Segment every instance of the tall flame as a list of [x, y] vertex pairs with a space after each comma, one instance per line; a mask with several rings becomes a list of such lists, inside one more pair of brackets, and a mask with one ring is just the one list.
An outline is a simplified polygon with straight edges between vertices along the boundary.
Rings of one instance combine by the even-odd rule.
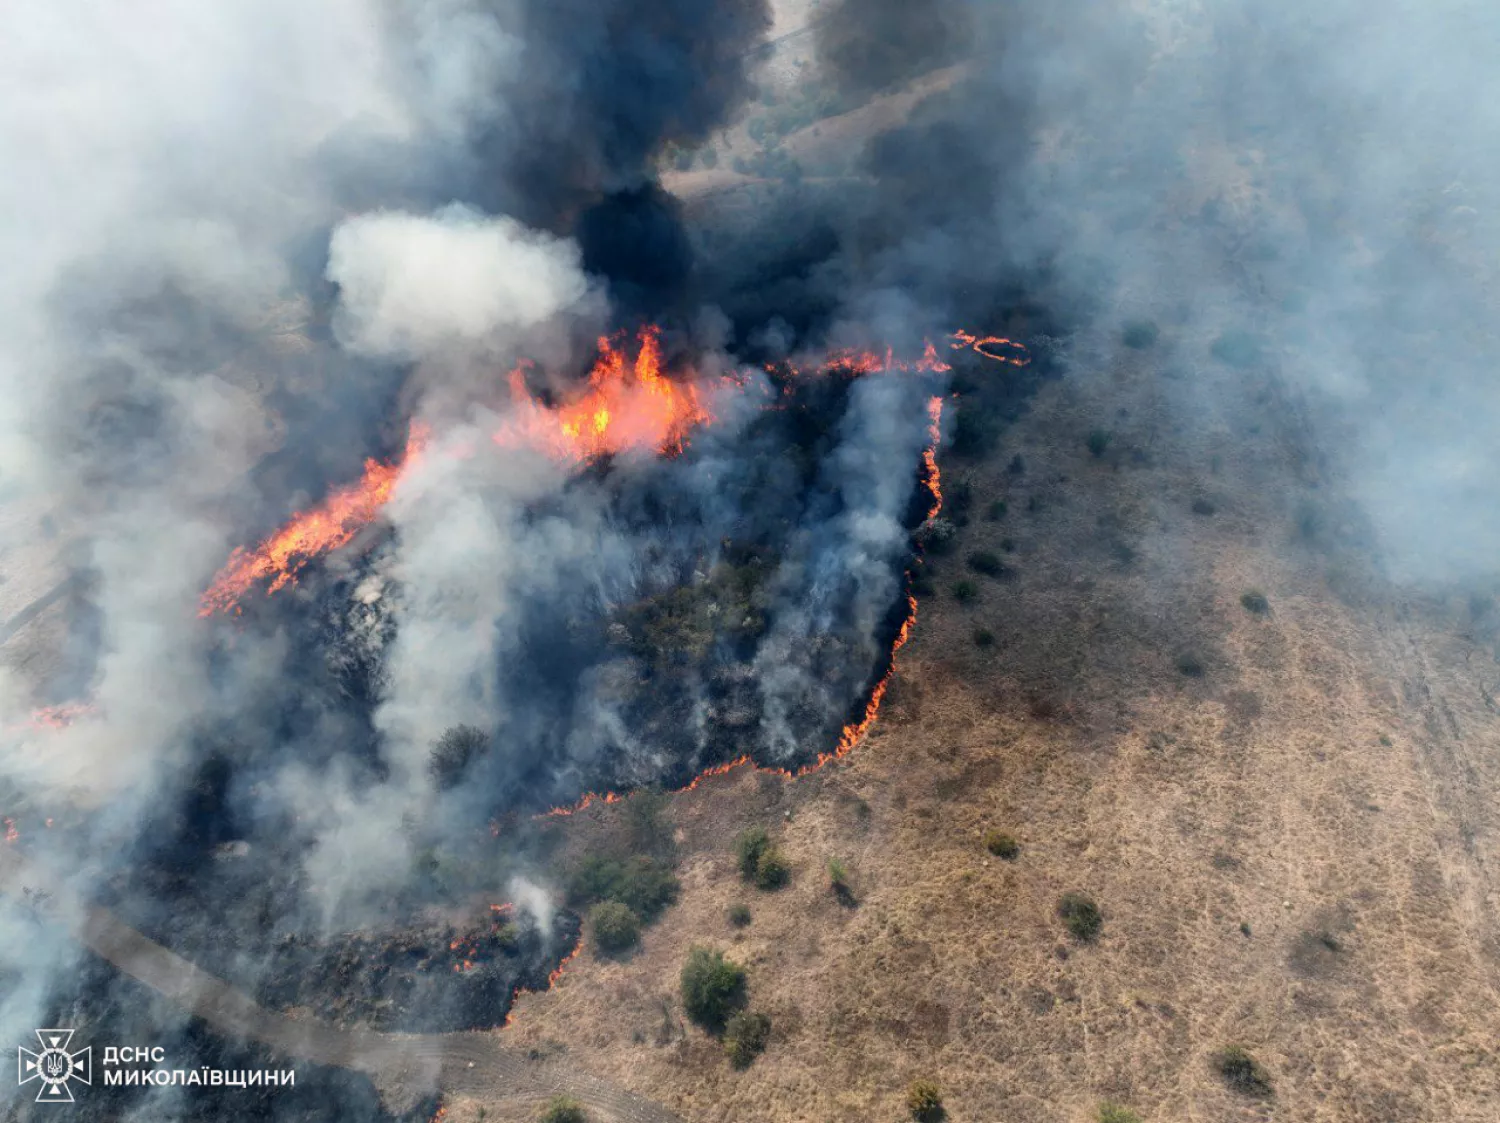
[[691, 429], [712, 419], [695, 383], [677, 383], [663, 375], [659, 328], [647, 327], [640, 332], [638, 353], [632, 366], [614, 341], [605, 336], [598, 341], [599, 357], [589, 375], [585, 392], [575, 400], [555, 408], [541, 404], [526, 388], [523, 368], [517, 368], [510, 377], [513, 411], [493, 437], [498, 445], [534, 447], [563, 460], [584, 461], [630, 449], [673, 455], [681, 451]]
[[[533, 448], [566, 462], [582, 462], [630, 448], [672, 455], [680, 452], [692, 427], [712, 419], [696, 385], [677, 383], [663, 375], [659, 329], [647, 326], [639, 335], [639, 348], [633, 364], [628, 363], [617, 340], [599, 339], [599, 358], [590, 373], [585, 390], [575, 399], [557, 406], [546, 405], [529, 392], [520, 366], [509, 375], [513, 411], [493, 437], [497, 445]], [[295, 515], [284, 527], [252, 550], [237, 548], [201, 597], [199, 615], [205, 618], [219, 612], [237, 612], [239, 600], [257, 584], [265, 581], [268, 596], [295, 582], [301, 571], [319, 556], [343, 546], [377, 517], [426, 443], [426, 430], [415, 425], [404, 456], [390, 464], [368, 459], [361, 480], [336, 491], [320, 505]]]
[[316, 557], [346, 544], [377, 515], [391, 497], [405, 470], [419, 453], [427, 435], [421, 427], [414, 427], [403, 458], [389, 465], [372, 459], [367, 460], [361, 481], [337, 490], [320, 505], [295, 515], [288, 524], [251, 551], [238, 547], [201, 597], [199, 615], [203, 617], [236, 609], [238, 600], [258, 582], [269, 581], [267, 593], [273, 593], [296, 581], [297, 575]]

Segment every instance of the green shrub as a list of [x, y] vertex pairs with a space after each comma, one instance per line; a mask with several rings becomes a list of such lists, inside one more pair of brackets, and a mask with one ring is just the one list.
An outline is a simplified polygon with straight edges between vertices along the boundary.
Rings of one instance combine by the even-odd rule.
[[1068, 892], [1060, 898], [1057, 911], [1066, 928], [1076, 938], [1082, 941], [1089, 941], [1095, 938], [1102, 928], [1102, 916], [1096, 903], [1089, 895], [1078, 892]]
[[587, 1117], [581, 1104], [567, 1096], [557, 1096], [550, 1100], [538, 1118], [538, 1123], [586, 1123]]
[[1215, 1053], [1212, 1060], [1216, 1070], [1230, 1088], [1242, 1094], [1253, 1096], [1267, 1096], [1271, 1094], [1272, 1087], [1268, 1074], [1249, 1052], [1239, 1045], [1229, 1045]]
[[778, 848], [772, 846], [761, 853], [756, 865], [754, 880], [756, 887], [764, 891], [773, 891], [783, 887], [790, 881], [790, 866], [783, 854]]
[[912, 1118], [920, 1123], [930, 1123], [943, 1118], [944, 1111], [940, 1088], [935, 1082], [925, 1079], [917, 1079], [910, 1084], [907, 1091], [906, 1104]]
[[748, 926], [752, 920], [751, 908], [742, 903], [737, 903], [730, 906], [727, 911], [727, 919], [731, 926], [741, 928]]
[[1122, 1105], [1109, 1101], [1100, 1103], [1098, 1110], [1098, 1123], [1144, 1123], [1142, 1117], [1134, 1111]]
[[623, 859], [594, 856], [585, 860], [574, 873], [569, 882], [568, 893], [570, 901], [576, 906], [585, 906], [604, 901], [615, 901], [627, 906], [643, 921], [650, 921], [675, 900], [679, 889], [679, 882], [669, 869], [650, 857], [640, 856]]
[[1008, 514], [1008, 505], [1006, 501], [998, 500], [991, 503], [987, 510], [987, 517], [989, 521], [1000, 521]]
[[826, 866], [830, 884], [834, 886], [847, 885], [848, 881], [848, 872], [846, 864], [838, 858], [828, 858]]
[[748, 1067], [765, 1049], [768, 1043], [771, 1024], [770, 1018], [763, 1013], [739, 1012], [732, 1015], [725, 1024], [724, 1043], [726, 1054], [734, 1067], [740, 1069]]
[[1193, 514], [1205, 517], [1211, 516], [1215, 514], [1217, 509], [1214, 503], [1204, 498], [1196, 498], [1191, 505], [1191, 510]]
[[979, 648], [988, 648], [993, 646], [996, 642], [996, 638], [993, 632], [984, 628], [976, 628], [972, 635], [973, 641]]
[[740, 833], [735, 839], [735, 850], [738, 869], [743, 879], [749, 881], [754, 879], [760, 858], [772, 846], [769, 834], [764, 827], [752, 827]]
[[1241, 596], [1240, 601], [1245, 610], [1254, 615], [1267, 615], [1270, 610], [1269, 602], [1265, 595], [1257, 591], [1252, 590], [1245, 593]]
[[640, 934], [640, 919], [628, 906], [616, 901], [604, 901], [592, 907], [589, 913], [588, 922], [595, 946], [605, 953], [619, 952], [633, 946], [638, 942]]
[[968, 567], [974, 571], [989, 577], [1001, 577], [1006, 571], [1006, 566], [999, 556], [989, 551], [976, 551], [969, 554], [966, 560]]
[[1175, 663], [1177, 669], [1182, 675], [1192, 678], [1201, 678], [1205, 673], [1205, 668], [1201, 660], [1192, 652], [1180, 654]]
[[961, 579], [952, 584], [951, 591], [955, 599], [962, 604], [967, 604], [975, 600], [978, 594], [978, 587], [974, 582], [966, 579]]
[[1095, 429], [1090, 432], [1086, 439], [1086, 445], [1091, 455], [1097, 459], [1102, 457], [1107, 450], [1113, 438], [1113, 434], [1107, 430]]
[[1020, 850], [1020, 843], [1011, 834], [998, 830], [992, 829], [985, 834], [984, 844], [989, 853], [1005, 860], [1013, 860], [1019, 856]]
[[728, 960], [720, 953], [701, 946], [694, 946], [690, 950], [680, 976], [681, 994], [685, 1010], [693, 1021], [711, 1032], [721, 1032], [730, 1016], [744, 1005], [746, 994], [746, 974], [743, 968]]
[[1149, 320], [1139, 320], [1129, 322], [1125, 325], [1122, 334], [1122, 342], [1129, 348], [1139, 350], [1148, 349], [1155, 345], [1159, 337], [1159, 330], [1156, 324]]

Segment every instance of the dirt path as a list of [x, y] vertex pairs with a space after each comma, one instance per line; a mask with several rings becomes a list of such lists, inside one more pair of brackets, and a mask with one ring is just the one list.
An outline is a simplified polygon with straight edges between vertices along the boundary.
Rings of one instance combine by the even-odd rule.
[[54, 888], [60, 883], [10, 848], [0, 851], [0, 889], [17, 896], [45, 885], [51, 895], [43, 906], [49, 917], [68, 925], [77, 940], [120, 970], [157, 991], [223, 1033], [251, 1039], [289, 1057], [361, 1072], [371, 1077], [389, 1108], [404, 1111], [435, 1089], [449, 1095], [538, 1103], [560, 1093], [573, 1097], [600, 1117], [624, 1123], [682, 1123], [664, 1108], [573, 1067], [553, 1061], [534, 1061], [524, 1052], [504, 1046], [493, 1032], [409, 1035], [342, 1029], [314, 1019], [293, 1018], [264, 1009], [244, 994], [128, 926], [108, 909], [90, 905]]

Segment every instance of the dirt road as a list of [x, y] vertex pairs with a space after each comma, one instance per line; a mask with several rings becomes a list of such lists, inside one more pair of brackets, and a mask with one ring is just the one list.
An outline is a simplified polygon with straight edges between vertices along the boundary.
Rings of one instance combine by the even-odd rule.
[[371, 1077], [390, 1109], [404, 1110], [432, 1091], [492, 1100], [541, 1101], [562, 1093], [575, 1099], [599, 1117], [624, 1123], [681, 1123], [678, 1117], [660, 1106], [557, 1060], [539, 1061], [502, 1044], [493, 1032], [411, 1035], [345, 1030], [314, 1019], [293, 1018], [262, 1008], [249, 997], [140, 933], [107, 909], [87, 904], [56, 888], [60, 882], [10, 848], [0, 850], [0, 889], [19, 897], [44, 886], [51, 895], [43, 907], [49, 917], [67, 925], [79, 941], [120, 970], [152, 988], [223, 1033], [255, 1040], [286, 1056], [362, 1072]]

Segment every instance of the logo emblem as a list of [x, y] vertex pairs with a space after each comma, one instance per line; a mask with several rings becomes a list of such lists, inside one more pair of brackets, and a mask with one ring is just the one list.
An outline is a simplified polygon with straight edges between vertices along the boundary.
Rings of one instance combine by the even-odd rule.
[[18, 1081], [22, 1086], [33, 1080], [42, 1081], [35, 1102], [74, 1102], [69, 1081], [76, 1080], [83, 1084], [91, 1084], [91, 1048], [85, 1048], [75, 1053], [68, 1053], [68, 1046], [74, 1033], [72, 1029], [40, 1029], [35, 1031], [42, 1048], [40, 1052], [33, 1052], [23, 1047], [18, 1049]]

